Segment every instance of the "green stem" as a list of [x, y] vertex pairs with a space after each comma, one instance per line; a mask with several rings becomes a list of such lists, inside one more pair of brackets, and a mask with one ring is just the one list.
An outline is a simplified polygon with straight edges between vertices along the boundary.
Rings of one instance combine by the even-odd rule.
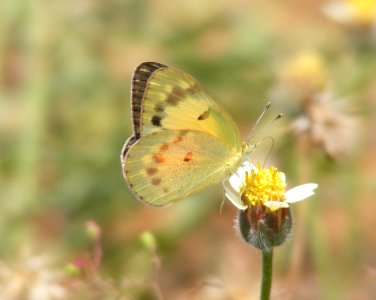
[[262, 278], [261, 291], [261, 295], [260, 299], [263, 300], [269, 300], [270, 298], [271, 289], [272, 281], [272, 267], [273, 253], [273, 249], [269, 250], [271, 251], [262, 251]]

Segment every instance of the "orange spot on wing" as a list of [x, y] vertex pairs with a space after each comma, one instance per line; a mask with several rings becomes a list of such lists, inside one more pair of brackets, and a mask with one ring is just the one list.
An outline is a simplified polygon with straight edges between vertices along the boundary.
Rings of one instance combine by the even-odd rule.
[[146, 169], [148, 175], [152, 175], [156, 173], [157, 173], [158, 169], [154, 167], [149, 167], [151, 168]]
[[184, 157], [184, 161], [187, 162], [191, 161], [192, 159], [192, 152], [187, 152]]
[[154, 153], [152, 156], [152, 157], [156, 163], [162, 163], [166, 160], [165, 159], [160, 153]]
[[153, 178], [151, 182], [153, 185], [159, 185], [161, 181], [161, 179], [159, 178]]
[[160, 147], [160, 151], [167, 151], [169, 149], [169, 145], [166, 143], [165, 143]]
[[182, 136], [178, 136], [174, 139], [173, 143], [178, 143], [182, 141], [183, 139], [183, 137]]

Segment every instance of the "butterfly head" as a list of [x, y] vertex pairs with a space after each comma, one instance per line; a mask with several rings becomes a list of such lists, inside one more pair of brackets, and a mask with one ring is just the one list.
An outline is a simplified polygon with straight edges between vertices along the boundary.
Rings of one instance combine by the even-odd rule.
[[253, 142], [251, 142], [245, 141], [247, 142], [243, 142], [242, 147], [242, 156], [246, 158], [247, 157], [256, 149], [257, 144]]

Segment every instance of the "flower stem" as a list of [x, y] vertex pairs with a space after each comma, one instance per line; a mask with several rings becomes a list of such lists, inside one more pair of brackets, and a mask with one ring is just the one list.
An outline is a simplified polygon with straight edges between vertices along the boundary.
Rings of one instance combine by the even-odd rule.
[[273, 249], [269, 250], [271, 251], [262, 251], [262, 275], [261, 294], [260, 299], [263, 300], [269, 300], [270, 298], [271, 289], [272, 281], [272, 267], [273, 253]]

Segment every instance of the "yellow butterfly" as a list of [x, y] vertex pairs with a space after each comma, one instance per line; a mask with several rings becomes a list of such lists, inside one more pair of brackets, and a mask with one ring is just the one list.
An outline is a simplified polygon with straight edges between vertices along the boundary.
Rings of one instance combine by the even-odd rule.
[[208, 186], [221, 180], [235, 171], [255, 145], [246, 142], [242, 143], [238, 129], [232, 118], [203, 88], [194, 78], [183, 72], [159, 63], [151, 62], [145, 62], [137, 67], [132, 78], [131, 107], [132, 107], [133, 135], [126, 141], [121, 153], [121, 161], [124, 176], [131, 190], [140, 201], [156, 206], [165, 206], [199, 191]]

